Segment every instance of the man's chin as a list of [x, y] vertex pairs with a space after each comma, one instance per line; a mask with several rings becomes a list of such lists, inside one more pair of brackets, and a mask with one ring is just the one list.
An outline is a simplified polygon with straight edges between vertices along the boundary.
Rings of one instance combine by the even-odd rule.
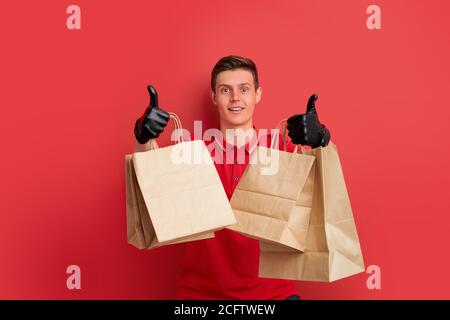
[[249, 124], [249, 120], [241, 120], [239, 121], [235, 119], [228, 119], [230, 120], [226, 121], [228, 125], [228, 127], [233, 128], [240, 128], [245, 127], [248, 122]]

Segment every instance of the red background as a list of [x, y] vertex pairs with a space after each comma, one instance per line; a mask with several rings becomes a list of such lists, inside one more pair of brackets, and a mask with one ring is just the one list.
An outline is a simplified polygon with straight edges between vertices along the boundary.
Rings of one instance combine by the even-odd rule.
[[[2, 142], [0, 193], [0, 298], [78, 299], [105, 298], [173, 299], [182, 246], [174, 246], [148, 251], [139, 251], [126, 243], [124, 155], [134, 150], [133, 124], [148, 104], [147, 84], [153, 83], [159, 91], [161, 107], [179, 114], [186, 128], [192, 130], [194, 120], [203, 120], [206, 127], [216, 124], [216, 116], [209, 101], [210, 70], [221, 56], [236, 54], [251, 57], [259, 67], [263, 98], [256, 110], [255, 123], [258, 128], [273, 128], [279, 119], [305, 110], [307, 98], [313, 91], [319, 94], [317, 106], [321, 121], [328, 126], [339, 149], [366, 263], [381, 266], [381, 290], [368, 290], [365, 273], [330, 284], [298, 282], [303, 299], [450, 298], [449, 219], [449, 188], [450, 44], [450, 3], [446, 1], [375, 1], [381, 8], [382, 30], [368, 30], [366, 25], [368, 1], [202, 1], [87, 1], [4, 1], [0, 7], [1, 57], [1, 117], [0, 135]], [[81, 7], [82, 30], [66, 29], [66, 7], [75, 3]], [[66, 269], [71, 263], [81, 267], [81, 290], [67, 290]], [[169, 142], [167, 133], [162, 140]]]

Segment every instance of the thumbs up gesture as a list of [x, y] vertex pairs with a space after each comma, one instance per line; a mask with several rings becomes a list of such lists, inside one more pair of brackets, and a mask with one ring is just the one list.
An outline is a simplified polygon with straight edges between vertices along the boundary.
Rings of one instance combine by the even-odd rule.
[[319, 98], [315, 93], [309, 99], [307, 105], [306, 113], [293, 115], [287, 121], [287, 125], [288, 135], [294, 144], [298, 144], [311, 146], [312, 148], [316, 148], [320, 146], [325, 147], [330, 142], [330, 134], [328, 129], [319, 121], [315, 105], [315, 101]]
[[168, 122], [169, 118], [169, 113], [159, 107], [158, 102], [158, 95], [155, 88], [151, 84], [147, 87], [150, 97], [150, 101], [149, 105], [142, 116], [136, 120], [134, 131], [135, 136], [137, 140], [140, 144], [145, 144], [151, 139], [157, 138], [163, 131]]

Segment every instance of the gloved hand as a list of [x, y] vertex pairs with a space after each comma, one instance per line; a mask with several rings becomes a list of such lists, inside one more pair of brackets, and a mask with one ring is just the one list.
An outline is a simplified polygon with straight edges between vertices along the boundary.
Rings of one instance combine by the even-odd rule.
[[155, 88], [151, 84], [147, 88], [150, 95], [150, 103], [145, 112], [140, 118], [136, 120], [134, 131], [135, 136], [137, 141], [141, 144], [147, 143], [150, 139], [154, 139], [158, 137], [163, 131], [168, 122], [169, 118], [169, 113], [162, 109], [158, 105], [158, 96]]
[[315, 106], [315, 101], [319, 98], [315, 93], [308, 99], [306, 114], [297, 114], [290, 117], [287, 121], [287, 125], [288, 135], [294, 144], [299, 144], [311, 146], [312, 148], [316, 148], [320, 146], [324, 147], [327, 146], [330, 140], [330, 132], [324, 125], [320, 123]]

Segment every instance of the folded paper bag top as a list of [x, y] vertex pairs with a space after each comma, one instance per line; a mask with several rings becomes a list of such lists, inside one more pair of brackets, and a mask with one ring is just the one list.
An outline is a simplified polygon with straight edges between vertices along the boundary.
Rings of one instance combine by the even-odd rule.
[[158, 242], [162, 244], [169, 243], [192, 236], [207, 234], [223, 228], [236, 222], [235, 218], [224, 189], [212, 160], [206, 147], [202, 140], [188, 141], [183, 141], [181, 134], [181, 122], [175, 114], [170, 113], [170, 117], [174, 120], [179, 133], [177, 144], [162, 148], [154, 148], [148, 151], [133, 153], [132, 162], [139, 188]]
[[[314, 179], [314, 166], [315, 156], [297, 152], [297, 146], [293, 153], [278, 150], [274, 147], [279, 138], [279, 128], [284, 119], [277, 126], [270, 148], [259, 146], [253, 151], [248, 165], [230, 201], [238, 222], [228, 228], [246, 235], [278, 246], [279, 250], [296, 251], [303, 251], [305, 247], [312, 203]], [[273, 170], [266, 170], [269, 162]], [[286, 147], [284, 139], [284, 151]]]

